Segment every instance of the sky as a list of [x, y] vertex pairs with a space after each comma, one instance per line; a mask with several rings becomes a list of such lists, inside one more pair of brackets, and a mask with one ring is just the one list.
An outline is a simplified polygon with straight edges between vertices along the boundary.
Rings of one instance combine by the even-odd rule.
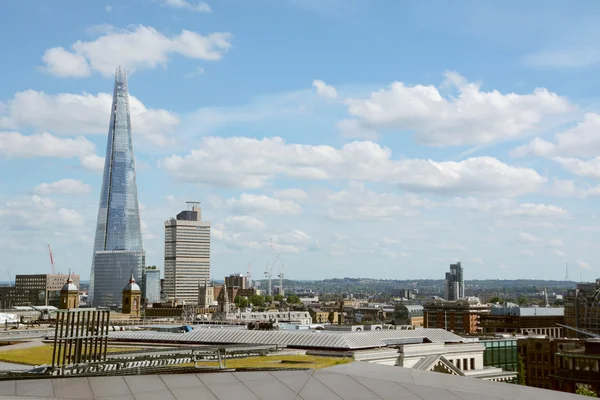
[[597, 1], [568, 2], [547, 0], [518, 1], [260, 0], [54, 0], [0, 0], [0, 274], [51, 273], [47, 244], [51, 245], [57, 271], [89, 277], [115, 69], [119, 64], [127, 68], [143, 236], [147, 265], [164, 266], [164, 222], [186, 208], [186, 201], [201, 201], [203, 219], [211, 222], [211, 275], [218, 280], [229, 273], [245, 273], [250, 264], [254, 278], [262, 278], [266, 267], [291, 279], [362, 277], [390, 279], [442, 278], [450, 263], [462, 261], [466, 279], [564, 279], [567, 271], [571, 280], [593, 280], [599, 276], [600, 180], [600, 5]]

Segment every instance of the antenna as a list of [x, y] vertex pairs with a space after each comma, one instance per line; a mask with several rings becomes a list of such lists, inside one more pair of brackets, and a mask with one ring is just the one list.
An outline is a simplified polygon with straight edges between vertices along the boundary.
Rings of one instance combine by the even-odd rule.
[[569, 273], [568, 266], [568, 262], [566, 262], [565, 271], [565, 280], [568, 281], [569, 279]]

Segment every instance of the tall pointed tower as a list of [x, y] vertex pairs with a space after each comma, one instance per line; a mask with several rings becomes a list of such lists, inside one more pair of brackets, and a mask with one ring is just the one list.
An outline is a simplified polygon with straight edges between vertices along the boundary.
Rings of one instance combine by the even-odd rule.
[[140, 281], [145, 259], [142, 241], [131, 126], [126, 71], [120, 67], [116, 71], [104, 169], [90, 279], [89, 299], [94, 306], [120, 305], [121, 301], [122, 282], [127, 281], [132, 270], [135, 278]]

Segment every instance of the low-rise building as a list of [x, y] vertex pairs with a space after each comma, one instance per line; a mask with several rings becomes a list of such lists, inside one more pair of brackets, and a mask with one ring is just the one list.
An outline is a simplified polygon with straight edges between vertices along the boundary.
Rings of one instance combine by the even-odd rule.
[[574, 393], [579, 385], [598, 393], [600, 392], [600, 340], [595, 339], [593, 340], [580, 340], [573, 343], [563, 344], [558, 346], [558, 351], [555, 355], [556, 370], [551, 375], [552, 389], [567, 392]]
[[490, 305], [482, 304], [477, 297], [469, 297], [452, 301], [448, 301], [440, 298], [435, 298], [427, 302], [423, 308], [425, 328], [441, 328], [459, 334], [475, 334], [481, 332], [480, 323], [480, 317], [490, 313]]
[[422, 305], [417, 305], [399, 304], [395, 306], [394, 319], [394, 324], [397, 325], [410, 326], [414, 328], [419, 327], [423, 327], [424, 323], [424, 315], [423, 311], [424, 309]]
[[[67, 276], [63, 274], [32, 274], [30, 275], [15, 275], [15, 286], [4, 287], [0, 288], [0, 305], [4, 308], [9, 308], [15, 306], [22, 306], [31, 305], [35, 306], [48, 305], [59, 306], [60, 302], [60, 292], [66, 281]], [[80, 283], [80, 276], [72, 274], [71, 278], [75, 286], [79, 287]]]
[[565, 339], [549, 338], [545, 336], [536, 336], [520, 339], [517, 342], [519, 354], [522, 358], [525, 368], [526, 385], [529, 386], [548, 389], [552, 388], [551, 376], [555, 374], [557, 368], [555, 359], [555, 355], [563, 345], [570, 343], [577, 339]]

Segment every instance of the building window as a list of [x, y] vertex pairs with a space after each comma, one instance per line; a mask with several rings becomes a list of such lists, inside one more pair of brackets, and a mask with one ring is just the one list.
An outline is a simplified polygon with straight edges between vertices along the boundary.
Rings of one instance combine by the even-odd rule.
[[473, 370], [475, 369], [475, 358], [471, 358], [470, 361], [470, 369]]

